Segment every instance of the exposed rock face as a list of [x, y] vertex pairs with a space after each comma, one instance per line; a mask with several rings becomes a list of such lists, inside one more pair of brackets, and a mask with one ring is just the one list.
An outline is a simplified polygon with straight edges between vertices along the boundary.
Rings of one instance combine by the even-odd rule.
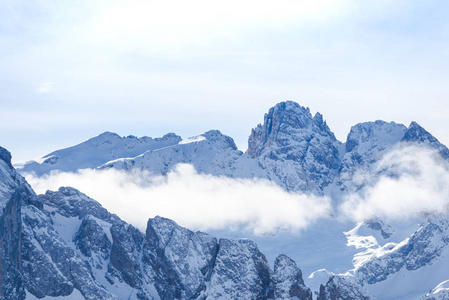
[[0, 298], [13, 300], [20, 299], [24, 299], [25, 295], [22, 260], [20, 249], [22, 242], [22, 234], [23, 230], [22, 219], [22, 207], [23, 203], [38, 203], [37, 197], [29, 186], [21, 176], [17, 174], [11, 165], [11, 154], [5, 149], [0, 147]]
[[274, 295], [274, 299], [291, 299], [295, 297], [299, 299], [306, 300], [312, 300], [312, 291], [305, 286], [301, 271], [296, 264], [292, 259], [285, 255], [281, 254], [276, 259], [274, 265], [273, 283]]
[[210, 279], [211, 289], [207, 298], [208, 299], [266, 299], [271, 296], [270, 283], [270, 269], [267, 261], [264, 255], [260, 253], [255, 243], [249, 240], [240, 240], [234, 241], [226, 239], [220, 239], [218, 248], [219, 250], [216, 259], [215, 265]]
[[410, 125], [405, 133], [402, 139], [403, 142], [414, 143], [424, 145], [428, 147], [432, 148], [438, 151], [443, 158], [449, 159], [449, 149], [441, 143], [433, 136], [417, 123], [412, 121]]
[[5, 299], [22, 299], [25, 297], [25, 293], [23, 285], [23, 280], [21, 275], [22, 271], [22, 258], [19, 251], [17, 251], [21, 245], [21, 235], [22, 231], [21, 216], [21, 198], [19, 193], [15, 192], [7, 202], [0, 217], [0, 298]]
[[0, 147], [0, 159], [4, 161], [8, 167], [12, 168], [12, 166], [11, 162], [12, 156], [10, 152], [4, 148], [2, 147]]
[[282, 102], [271, 108], [264, 118], [264, 124], [259, 124], [250, 134], [247, 153], [251, 158], [257, 158], [262, 167], [270, 174], [270, 178], [292, 191], [309, 191], [320, 194], [324, 188], [332, 182], [338, 170], [341, 144], [330, 130], [322, 116], [318, 112], [313, 118], [308, 108], [303, 107], [292, 101]]
[[[93, 253], [101, 253], [100, 257], [104, 259], [108, 259], [110, 254], [112, 245], [106, 234], [101, 226], [97, 222], [94, 218], [90, 216], [86, 216], [82, 221], [80, 226], [73, 239], [74, 243], [81, 252], [81, 253], [87, 257], [93, 257]], [[99, 263], [97, 266], [98, 267], [102, 266]]]
[[317, 300], [375, 300], [376, 298], [367, 291], [359, 284], [353, 279], [348, 277], [341, 276], [335, 275], [330, 278], [326, 285], [321, 285], [319, 295]]
[[367, 227], [374, 230], [380, 231], [381, 235], [384, 239], [387, 239], [391, 237], [394, 233], [394, 228], [386, 223], [380, 219], [376, 218], [366, 221]]
[[193, 232], [179, 226], [174, 222], [168, 219], [157, 217], [148, 221], [144, 251], [144, 260], [152, 266], [155, 271], [155, 277], [154, 277], [156, 288], [163, 299], [181, 298], [186, 299], [196, 299], [202, 295], [204, 297], [206, 290], [206, 282], [209, 281], [212, 269], [214, 265], [218, 249], [217, 239], [202, 232]]

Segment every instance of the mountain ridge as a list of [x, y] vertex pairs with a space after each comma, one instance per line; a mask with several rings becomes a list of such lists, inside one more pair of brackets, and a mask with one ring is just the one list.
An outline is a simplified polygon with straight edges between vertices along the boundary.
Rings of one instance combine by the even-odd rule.
[[[380, 164], [387, 154], [405, 147], [425, 147], [437, 153], [445, 164], [449, 158], [449, 150], [415, 121], [408, 126], [381, 120], [356, 124], [351, 128], [345, 143], [338, 141], [319, 112], [312, 116], [309, 109], [291, 101], [279, 103], [265, 114], [264, 123], [256, 126], [251, 132], [246, 153], [239, 151], [231, 138], [215, 129], [184, 140], [174, 134], [169, 134], [159, 139], [148, 139], [151, 143], [142, 142], [149, 150], [135, 146], [125, 153], [144, 151], [133, 157], [120, 157], [105, 161], [121, 151], [113, 141], [136, 141], [136, 137], [121, 138], [115, 134], [108, 132], [90, 140], [90, 150], [100, 147], [113, 150], [100, 162], [90, 164], [101, 171], [111, 168], [123, 171], [145, 170], [154, 175], [166, 175], [179, 163], [192, 164], [198, 173], [235, 178], [260, 178], [270, 180], [290, 192], [324, 195], [348, 195], [352, 193], [361, 195], [382, 178], [399, 178], [402, 174], [394, 168]], [[88, 257], [89, 264], [104, 270], [102, 287], [108, 285], [116, 294], [121, 289], [112, 287], [119, 282], [125, 290], [130, 288], [143, 299], [151, 297], [193, 299], [229, 297], [268, 299], [275, 297], [286, 299], [297, 297], [310, 299], [299, 270], [285, 258], [280, 256], [276, 269], [290, 270], [287, 277], [272, 271], [255, 244], [223, 239], [215, 240], [197, 236], [182, 229], [172, 230], [174, 225], [165, 219], [158, 218], [155, 227], [148, 222], [145, 234], [129, 226], [108, 225], [79, 211], [75, 241], [47, 238], [55, 244], [67, 243], [76, 248], [81, 258]], [[354, 269], [321, 282], [322, 288], [313, 292], [321, 299], [372, 299], [373, 295], [382, 295], [383, 299], [405, 299], [400, 289], [388, 295], [382, 292], [384, 286], [397, 282], [410, 290], [399, 278], [404, 275], [416, 280], [409, 271], [416, 271], [420, 274], [436, 269], [437, 262], [445, 264], [444, 255], [449, 247], [445, 241], [448, 230], [445, 226], [432, 226], [431, 219], [421, 217], [422, 226], [405, 240], [393, 242], [394, 230], [380, 220], [367, 220], [366, 229], [380, 232], [371, 236], [356, 236], [361, 242], [364, 238], [374, 242], [356, 245], [361, 248], [354, 258]], [[27, 188], [22, 188], [21, 197], [13, 193], [4, 193], [4, 199], [11, 197], [8, 213], [21, 201], [36, 208], [30, 209], [38, 216], [46, 204], [53, 207], [48, 217], [31, 218], [26, 222], [38, 225], [46, 218], [51, 218], [51, 213], [64, 216], [66, 202], [51, 205], [51, 193], [37, 198], [26, 194]], [[99, 295], [107, 292], [87, 275], [79, 283], [68, 281], [64, 274], [50, 277], [58, 283], [60, 293], [79, 291], [86, 297], [89, 293], [83, 284]], [[17, 172], [24, 174], [36, 168], [36, 175], [59, 170], [58, 166], [65, 158], [60, 149], [46, 156], [44, 160], [23, 165]], [[176, 247], [187, 244], [191, 252], [198, 269], [188, 269]], [[416, 289], [413, 297], [419, 297], [447, 279], [444, 272], [441, 277], [428, 277], [427, 290]], [[218, 255], [223, 247], [226, 251], [244, 253], [243, 260], [251, 262], [250, 269], [240, 259], [232, 260]], [[0, 151], [5, 171], [14, 173], [9, 152]], [[419, 264], [411, 265], [412, 259], [406, 254], [424, 250], [424, 255]], [[25, 244], [32, 255], [40, 254], [31, 239]], [[171, 244], [166, 238], [173, 235], [175, 231], [181, 237]], [[12, 179], [6, 176], [3, 184], [7, 187], [15, 186]], [[84, 246], [90, 238], [99, 242], [91, 248]], [[17, 264], [17, 258], [11, 252], [8, 257], [12, 265]], [[83, 164], [73, 163], [71, 173], [79, 170]], [[28, 287], [37, 297], [41, 295], [37, 287]], [[65, 234], [50, 226], [51, 235]], [[171, 249], [175, 252], [165, 255], [160, 249]], [[54, 256], [57, 265], [52, 267], [57, 269], [62, 260]], [[217, 274], [212, 272], [212, 266], [220, 266]], [[26, 226], [30, 236], [39, 236]], [[69, 246], [64, 248], [63, 253], [72, 253]], [[125, 242], [113, 244], [114, 237]], [[135, 257], [143, 257], [145, 263], [136, 261]], [[26, 187], [25, 181], [16, 176], [21, 184]], [[290, 283], [290, 288], [283, 285], [281, 281]], [[17, 278], [17, 273], [12, 272], [10, 277]], [[88, 272], [79, 265], [80, 272]], [[348, 233], [348, 248], [350, 238], [355, 238]], [[228, 279], [231, 273], [238, 277]], [[436, 243], [435, 239], [441, 239], [443, 243]], [[103, 265], [108, 259], [110, 266]], [[232, 290], [225, 287], [231, 283]], [[124, 267], [118, 262], [126, 262]], [[245, 286], [254, 287], [250, 291]], [[76, 150], [76, 146], [67, 149]]]
[[[52, 171], [73, 172], [84, 168], [105, 169], [111, 168], [128, 171], [132, 169], [146, 170], [155, 175], [164, 175], [173, 170], [178, 163], [192, 164], [199, 173], [236, 178], [258, 178], [271, 180], [288, 191], [322, 195], [334, 185], [344, 191], [357, 192], [362, 186], [371, 185], [375, 182], [362, 182], [354, 184], [356, 171], [374, 172], [373, 167], [380, 158], [400, 144], [426, 146], [439, 152], [443, 159], [449, 160], [449, 149], [413, 120], [409, 126], [380, 120], [360, 123], [352, 126], [345, 143], [338, 141], [319, 111], [313, 117], [309, 109], [289, 100], [276, 104], [264, 117], [264, 124], [259, 124], [252, 130], [248, 140], [248, 150], [244, 153], [237, 149], [232, 138], [223, 134], [217, 130], [211, 130], [204, 133], [184, 140], [172, 132], [156, 139], [145, 137], [139, 139], [133, 136], [121, 137], [114, 133], [106, 132], [77, 145], [50, 153], [37, 160], [15, 165], [21, 174], [32, 173], [39, 177]], [[126, 151], [119, 150], [125, 147], [132, 148]], [[377, 173], [370, 177], [378, 177]], [[66, 157], [62, 154], [69, 153]]]

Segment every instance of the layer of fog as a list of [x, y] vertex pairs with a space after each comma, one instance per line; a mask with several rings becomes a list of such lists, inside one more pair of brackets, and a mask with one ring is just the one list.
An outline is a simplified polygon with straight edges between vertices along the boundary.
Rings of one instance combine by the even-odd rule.
[[365, 187], [357, 192], [344, 195], [342, 204], [332, 211], [331, 199], [297, 193], [289, 193], [273, 183], [266, 180], [254, 179], [236, 179], [198, 174], [191, 165], [181, 164], [174, 170], [165, 176], [156, 176], [144, 171], [93, 170], [89, 169], [79, 171], [75, 173], [55, 172], [40, 178], [27, 173], [26, 178], [37, 193], [44, 193], [48, 190], [56, 190], [62, 186], [72, 186], [98, 201], [110, 211], [140, 228], [144, 229], [148, 219], [157, 215], [169, 218], [188, 228], [202, 230], [246, 230], [258, 235], [277, 232], [281, 230], [295, 233], [305, 229], [319, 219], [333, 216], [339, 220], [356, 222], [377, 218], [396, 221], [413, 217], [421, 216], [434, 212], [447, 210], [449, 197], [449, 173], [447, 163], [434, 151], [422, 148], [406, 146], [395, 149], [387, 154], [369, 169], [359, 173], [354, 181], [365, 183]]
[[275, 184], [265, 180], [235, 179], [198, 174], [191, 165], [182, 164], [166, 176], [152, 176], [148, 172], [140, 171], [126, 172], [112, 169], [99, 171], [87, 169], [76, 173], [54, 172], [49, 176], [37, 177], [29, 174], [25, 177], [37, 193], [43, 193], [47, 190], [56, 190], [62, 186], [72, 186], [98, 201], [106, 208], [120, 217], [142, 229], [146, 227], [147, 219], [158, 215], [169, 218], [190, 229], [207, 230], [211, 229], [248, 230], [255, 234], [264, 234], [284, 230], [295, 232], [302, 230], [319, 218], [328, 216], [330, 211], [330, 200], [324, 197], [307, 196], [303, 194], [288, 193]]
[[360, 172], [356, 181], [368, 184], [359, 191], [345, 196], [345, 200], [340, 207], [340, 214], [357, 221], [378, 218], [397, 220], [426, 215], [430, 213], [447, 211], [449, 200], [449, 174], [448, 163], [434, 150], [421, 147], [406, 145], [401, 145], [385, 155], [372, 167], [370, 171]]

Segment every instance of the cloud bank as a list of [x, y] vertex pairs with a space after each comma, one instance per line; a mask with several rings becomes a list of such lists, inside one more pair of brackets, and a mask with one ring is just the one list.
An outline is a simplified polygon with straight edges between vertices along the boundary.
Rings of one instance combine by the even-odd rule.
[[181, 225], [192, 229], [205, 230], [217, 229], [248, 230], [255, 234], [265, 234], [283, 230], [294, 232], [302, 230], [319, 218], [328, 216], [330, 211], [330, 202], [328, 198], [309, 196], [287, 192], [271, 182], [264, 180], [235, 179], [198, 174], [191, 165], [182, 164], [166, 176], [152, 176], [145, 171], [125, 172], [111, 169], [98, 171], [88, 169], [73, 173], [53, 173], [47, 176], [39, 177], [27, 174], [26, 179], [38, 193], [43, 193], [47, 190], [56, 190], [61, 186], [73, 186], [99, 202], [106, 208], [120, 217], [142, 229], [146, 227], [147, 219], [158, 215], [172, 219]]
[[372, 186], [367, 187], [360, 192], [348, 195], [340, 208], [340, 214], [358, 221], [378, 217], [396, 219], [406, 218], [424, 213], [428, 213], [447, 210], [449, 203], [449, 175], [448, 164], [435, 151], [415, 146], [407, 146], [398, 148], [385, 155], [375, 166], [370, 175], [376, 174], [380, 175], [380, 179]]
[[47, 176], [37, 177], [27, 173], [25, 177], [38, 193], [43, 193], [47, 190], [56, 190], [62, 186], [72, 186], [98, 201], [106, 208], [120, 217], [144, 230], [148, 219], [158, 215], [172, 219], [181, 225], [195, 230], [246, 230], [258, 235], [274, 233], [281, 230], [293, 233], [306, 229], [318, 219], [332, 215], [341, 220], [361, 221], [373, 218], [381, 218], [385, 220], [399, 220], [439, 211], [447, 211], [449, 204], [449, 166], [436, 152], [428, 149], [407, 146], [395, 149], [383, 157], [364, 176], [366, 185], [361, 191], [343, 196], [342, 204], [331, 212], [331, 199], [327, 198], [287, 192], [275, 184], [266, 180], [254, 179], [237, 179], [198, 174], [190, 164], [179, 164], [176, 169], [165, 176], [155, 176], [145, 171], [93, 170], [89, 169], [81, 170], [75, 173], [55, 172]]

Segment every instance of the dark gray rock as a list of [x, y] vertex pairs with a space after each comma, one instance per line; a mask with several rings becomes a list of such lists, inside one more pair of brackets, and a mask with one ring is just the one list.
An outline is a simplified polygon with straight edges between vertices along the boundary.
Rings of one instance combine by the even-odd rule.
[[255, 243], [249, 240], [240, 240], [234, 241], [226, 239], [220, 239], [216, 261], [210, 281], [210, 290], [207, 299], [265, 299], [272, 298], [273, 294], [271, 287], [271, 271], [264, 255], [260, 253]]
[[276, 259], [274, 265], [274, 271], [272, 281], [273, 281], [274, 297], [276, 299], [291, 299], [295, 297], [302, 300], [312, 300], [312, 291], [305, 286], [301, 271], [293, 260], [287, 256], [281, 253]]
[[59, 214], [65, 217], [76, 217], [81, 219], [89, 215], [105, 221], [114, 222], [121, 220], [115, 215], [110, 213], [97, 202], [74, 188], [68, 187], [61, 187], [57, 192], [51, 191], [47, 191], [45, 195], [38, 196], [44, 201], [46, 205], [54, 209]]
[[313, 118], [308, 108], [303, 107], [292, 101], [282, 102], [271, 108], [264, 118], [264, 124], [260, 124], [253, 129], [249, 138], [247, 154], [253, 158], [258, 159], [260, 165], [270, 174], [270, 178], [288, 190], [311, 192], [319, 194], [333, 181], [338, 171], [341, 143], [337, 140], [323, 119], [322, 115], [318, 113]]
[[405, 142], [412, 143], [420, 145], [424, 145], [431, 148], [437, 150], [444, 159], [449, 159], [449, 149], [438, 141], [437, 139], [422, 127], [416, 122], [411, 122], [410, 126], [405, 133], [402, 141]]
[[108, 259], [110, 254], [112, 245], [102, 227], [91, 217], [87, 215], [83, 220], [80, 227], [75, 235], [73, 240], [75, 244], [81, 252], [83, 254], [88, 257], [92, 257], [93, 252], [100, 252], [103, 259]]
[[393, 227], [390, 226], [380, 219], [376, 218], [366, 221], [367, 227], [374, 230], [380, 231], [381, 235], [384, 239], [388, 239], [389, 238], [394, 234], [394, 230]]
[[143, 235], [139, 230], [132, 226], [123, 222], [118, 224], [113, 224], [111, 228], [113, 243], [111, 248], [110, 261], [111, 266], [120, 274], [120, 279], [132, 287], [138, 287], [142, 285], [143, 281], [141, 266], [141, 251], [144, 239]]
[[376, 300], [376, 298], [367, 291], [359, 284], [352, 278], [347, 278], [347, 277], [335, 275], [330, 278], [326, 285], [321, 285], [319, 295], [317, 300]]
[[[214, 265], [218, 247], [217, 239], [211, 236], [201, 232], [194, 232], [179, 226], [171, 220], [165, 218], [157, 217], [148, 221], [146, 233], [145, 256], [153, 269], [158, 271], [156, 275], [156, 288], [161, 291], [167, 291], [172, 287], [174, 296], [177, 290], [181, 290], [181, 297], [188, 299], [196, 299], [206, 291], [206, 283], [209, 279]], [[172, 275], [172, 280], [165, 280], [161, 270]]]
[[12, 157], [11, 153], [9, 151], [2, 147], [0, 147], [0, 159], [4, 161], [10, 168], [13, 168], [11, 161]]
[[22, 275], [22, 259], [20, 250], [22, 232], [21, 215], [21, 198], [20, 193], [17, 191], [12, 194], [11, 198], [7, 201], [0, 217], [0, 299], [16, 300], [25, 298], [25, 294]]

